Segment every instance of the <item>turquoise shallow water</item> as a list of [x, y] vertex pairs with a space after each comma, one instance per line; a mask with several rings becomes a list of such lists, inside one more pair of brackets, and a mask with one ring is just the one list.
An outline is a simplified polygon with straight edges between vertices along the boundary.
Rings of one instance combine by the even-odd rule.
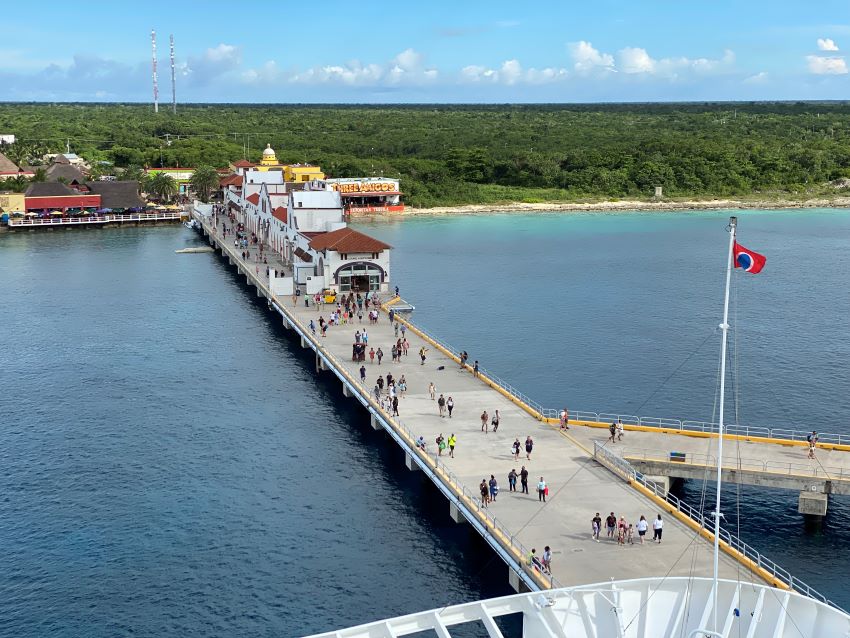
[[[199, 242], [181, 227], [0, 236], [0, 292], [6, 328], [0, 355], [5, 390], [0, 396], [0, 574], [0, 635], [297, 635], [506, 592], [505, 570], [468, 531], [450, 524], [444, 503], [417, 477], [406, 474], [395, 450], [369, 431], [361, 412], [341, 400], [338, 385], [316, 380], [309, 362], [214, 254], [175, 255], [173, 250]], [[547, 405], [709, 419], [712, 411], [726, 242], [725, 213], [600, 214], [424, 218], [366, 226], [396, 247], [393, 278], [417, 307], [415, 319]], [[850, 283], [850, 214], [843, 211], [741, 212], [741, 243], [769, 256], [764, 274], [738, 278], [741, 423], [787, 423], [849, 433]], [[837, 498], [822, 531], [805, 530], [795, 511], [796, 494], [744, 489], [741, 534], [809, 583], [850, 607], [841, 576], [850, 568], [850, 507]], [[700, 486], [688, 484], [684, 495], [696, 500]]]

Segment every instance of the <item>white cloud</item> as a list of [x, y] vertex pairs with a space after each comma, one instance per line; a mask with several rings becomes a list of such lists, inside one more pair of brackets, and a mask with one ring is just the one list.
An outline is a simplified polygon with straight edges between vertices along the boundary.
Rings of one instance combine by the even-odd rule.
[[656, 62], [649, 55], [645, 49], [639, 48], [626, 47], [618, 52], [618, 70], [628, 74], [643, 73], [654, 74], [656, 67]]
[[612, 55], [606, 53], [602, 53], [593, 47], [589, 41], [583, 41], [569, 43], [568, 47], [571, 56], [574, 62], [574, 67], [577, 72], [584, 73], [599, 69], [612, 70], [614, 65], [614, 59]]
[[837, 45], [832, 39], [828, 38], [818, 38], [817, 41], [818, 50], [823, 51], [839, 51], [839, 47]]
[[567, 77], [567, 70], [562, 68], [550, 68], [538, 69], [534, 68], [524, 69], [516, 58], [504, 62], [498, 70], [478, 65], [470, 65], [463, 68], [460, 73], [460, 82], [465, 83], [476, 83], [485, 82], [510, 86], [518, 84], [543, 84], [553, 82]]
[[769, 78], [769, 73], [762, 71], [746, 78], [742, 82], [749, 85], [756, 85], [765, 84]]
[[230, 62], [234, 61], [238, 62], [240, 59], [240, 52], [237, 46], [221, 43], [215, 47], [209, 48], [204, 52], [204, 58], [211, 62]]
[[810, 73], [818, 75], [841, 75], [846, 74], [850, 71], [844, 58], [839, 56], [820, 56], [810, 55], [806, 57], [808, 65], [808, 69]]
[[384, 64], [369, 63], [365, 64], [357, 60], [353, 60], [344, 64], [332, 64], [312, 67], [302, 71], [289, 71], [285, 72], [278, 67], [275, 61], [269, 61], [259, 68], [248, 69], [242, 73], [242, 81], [250, 84], [263, 82], [270, 83], [285, 82], [303, 84], [336, 84], [348, 86], [377, 86], [420, 85], [434, 82], [439, 76], [437, 69], [425, 67], [425, 56], [409, 47]]

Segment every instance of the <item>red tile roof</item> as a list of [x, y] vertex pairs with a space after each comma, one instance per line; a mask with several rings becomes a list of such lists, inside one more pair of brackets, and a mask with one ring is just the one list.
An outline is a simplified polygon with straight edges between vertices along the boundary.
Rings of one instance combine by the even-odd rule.
[[276, 207], [272, 213], [274, 218], [278, 219], [284, 223], [287, 223], [287, 209], [284, 207]]
[[259, 203], [259, 194], [255, 193], [246, 198], [248, 202], [253, 203], [251, 204], [258, 205]]
[[376, 253], [392, 247], [387, 244], [353, 229], [347, 227], [338, 230], [329, 232], [315, 238], [310, 243], [310, 248], [317, 251], [324, 250], [331, 250], [343, 253]]
[[248, 161], [244, 159], [243, 159], [233, 163], [233, 167], [240, 168], [244, 168], [257, 166], [255, 164]]
[[227, 176], [220, 179], [220, 184], [222, 187], [229, 186], [236, 186], [241, 187], [243, 183], [243, 176], [232, 174]]

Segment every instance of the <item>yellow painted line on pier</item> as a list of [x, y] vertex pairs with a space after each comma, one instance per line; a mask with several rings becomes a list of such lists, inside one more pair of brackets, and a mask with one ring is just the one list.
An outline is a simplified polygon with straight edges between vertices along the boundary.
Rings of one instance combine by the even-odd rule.
[[[640, 432], [665, 434], [707, 439], [712, 438], [717, 438], [717, 433], [682, 430], [674, 428], [634, 425], [630, 424], [623, 424], [624, 430]], [[766, 437], [751, 435], [728, 434], [724, 434], [724, 440], [751, 442], [785, 446], [808, 447], [808, 442], [788, 439]], [[570, 419], [567, 423], [571, 426], [575, 425], [595, 428], [606, 429], [610, 428], [610, 423], [582, 420], [576, 420]], [[819, 442], [816, 447], [820, 449], [850, 452], [850, 445], [846, 444], [824, 443]], [[558, 419], [547, 418], [546, 421], [551, 424], [560, 424]]]
[[[626, 479], [627, 484], [649, 499], [662, 509], [712, 543], [714, 539], [714, 534], [701, 526], [689, 516], [681, 512], [665, 500], [659, 497], [639, 483]], [[743, 566], [774, 586], [786, 590], [791, 589], [788, 585], [775, 577], [756, 563], [721, 539], [719, 545], [724, 552]], [[560, 434], [569, 440], [589, 456], [594, 457], [593, 452], [582, 443], [576, 439], [565, 430], [560, 429], [560, 420], [546, 419], [550, 425], [558, 425]]]

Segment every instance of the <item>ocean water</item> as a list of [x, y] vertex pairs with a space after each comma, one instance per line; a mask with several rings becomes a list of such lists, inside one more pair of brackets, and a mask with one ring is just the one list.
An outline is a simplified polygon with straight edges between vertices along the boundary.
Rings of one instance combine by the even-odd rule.
[[[0, 397], [0, 636], [126, 635], [293, 636], [507, 592], [506, 569], [468, 529], [450, 523], [445, 504], [419, 475], [404, 472], [402, 458], [327, 379], [317, 378], [311, 362], [216, 255], [173, 253], [200, 240], [181, 227], [0, 235], [0, 289], [5, 327], [0, 354], [4, 390]], [[449, 216], [360, 225], [394, 245], [393, 279], [417, 308], [414, 319], [548, 406], [710, 419], [716, 378], [726, 244], [724, 213]], [[842, 211], [740, 212], [740, 242], [769, 256], [763, 275], [737, 277], [738, 421], [755, 424], [788, 424], [849, 433], [850, 379], [846, 363], [850, 344], [850, 213]], [[740, 504], [741, 535], [810, 584], [849, 607], [841, 576], [850, 568], [850, 507], [835, 498], [822, 529], [806, 529], [796, 511], [796, 493], [745, 489]], [[736, 528], [738, 507], [732, 490], [726, 514]], [[699, 499], [699, 484], [687, 483], [685, 497]]]
[[[734, 272], [730, 340], [737, 364], [730, 373], [726, 422], [754, 425], [850, 434], [850, 211], [817, 209], [800, 211], [711, 211], [668, 213], [599, 213], [425, 217], [361, 225], [395, 247], [392, 277], [416, 308], [413, 319], [547, 407], [709, 421], [716, 415], [716, 394], [728, 234], [724, 231], [731, 213], [739, 217], [738, 242], [767, 256], [767, 265], [760, 275]], [[833, 496], [823, 526], [807, 528], [797, 510], [797, 492], [735, 487], [725, 489], [723, 507], [727, 526], [764, 554], [846, 608], [850, 608], [850, 596], [838, 575], [850, 572], [850, 498]], [[694, 506], [703, 498], [702, 482], [688, 481], [680, 493]], [[714, 485], [706, 492], [711, 505]]]

